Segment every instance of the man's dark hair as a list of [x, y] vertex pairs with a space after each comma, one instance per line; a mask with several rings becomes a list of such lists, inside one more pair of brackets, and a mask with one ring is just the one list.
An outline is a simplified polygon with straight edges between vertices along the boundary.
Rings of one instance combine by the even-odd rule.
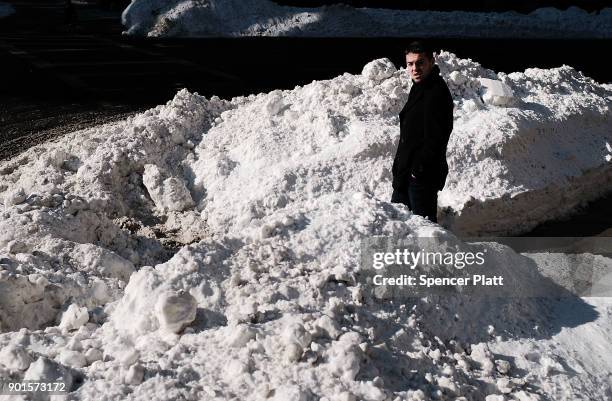
[[411, 53], [420, 54], [425, 54], [429, 59], [433, 59], [433, 52], [430, 47], [426, 44], [420, 41], [415, 41], [411, 43], [410, 44], [405, 51], [405, 54]]

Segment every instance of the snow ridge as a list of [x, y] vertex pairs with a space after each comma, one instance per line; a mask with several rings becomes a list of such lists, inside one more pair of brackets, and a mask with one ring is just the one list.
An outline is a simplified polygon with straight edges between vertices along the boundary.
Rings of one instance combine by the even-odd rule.
[[[4, 206], [0, 227], [0, 374], [14, 378], [63, 379], [73, 387], [72, 399], [137, 399], [346, 400], [507, 399], [516, 400], [606, 398], [611, 360], [589, 357], [593, 350], [571, 342], [574, 332], [593, 340], [591, 347], [609, 343], [609, 306], [570, 297], [560, 304], [576, 316], [573, 320], [559, 317], [559, 303], [551, 299], [482, 298], [469, 293], [380, 303], [360, 284], [360, 240], [372, 236], [399, 236], [413, 242], [427, 236], [456, 251], [472, 249], [449, 230], [414, 215], [403, 206], [389, 203], [392, 159], [399, 138], [398, 115], [412, 85], [404, 69], [397, 70], [388, 59], [372, 60], [358, 76], [349, 74], [299, 87], [225, 100], [204, 97], [182, 90], [168, 103], [121, 122], [81, 131], [30, 150], [0, 166], [0, 197]], [[448, 152], [450, 176], [440, 196], [442, 222], [457, 233], [484, 234], [520, 231], [559, 213], [557, 196], [562, 192], [567, 209], [601, 193], [610, 181], [610, 90], [569, 67], [501, 75], [444, 51], [436, 59], [455, 100], [455, 126]], [[492, 243], [479, 244], [492, 266], [505, 266], [508, 279], [539, 278], [538, 261]], [[563, 375], [568, 367], [580, 374]], [[527, 280], [526, 295], [535, 282]], [[528, 214], [514, 212], [530, 206]]]
[[503, 37], [546, 38], [610, 38], [612, 34], [612, 9], [606, 8], [597, 13], [589, 13], [577, 7], [571, 7], [564, 11], [551, 7], [538, 9], [526, 16], [515, 12], [487, 13], [456, 11], [420, 11], [354, 8], [341, 4], [316, 8], [304, 8], [280, 6], [269, 0], [134, 0], [122, 13], [122, 21], [129, 34], [153, 37], [174, 36], [209, 37], [226, 36], [367, 37], [484, 37], [499, 38]]

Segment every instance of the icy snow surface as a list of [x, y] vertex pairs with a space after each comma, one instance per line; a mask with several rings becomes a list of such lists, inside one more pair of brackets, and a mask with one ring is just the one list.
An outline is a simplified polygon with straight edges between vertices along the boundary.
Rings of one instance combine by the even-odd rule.
[[[611, 340], [611, 303], [594, 299], [485, 299], [466, 295], [413, 299], [403, 305], [374, 302], [358, 283], [360, 239], [370, 235], [431, 236], [460, 251], [467, 246], [454, 234], [390, 202], [390, 169], [399, 134], [397, 115], [406, 100], [411, 80], [384, 58], [365, 65], [362, 75], [345, 75], [288, 90], [231, 99], [205, 98], [182, 89], [172, 101], [121, 122], [78, 132], [30, 150], [0, 166], [0, 197], [4, 205], [0, 230], [0, 377], [65, 380], [75, 391], [70, 399], [89, 400], [156, 399], [230, 400], [391, 400], [464, 399], [475, 400], [604, 399], [610, 395], [608, 345]], [[436, 59], [455, 99], [455, 127], [448, 149], [450, 176], [440, 196], [442, 222], [459, 234], [519, 233], [542, 221], [559, 216], [610, 189], [611, 91], [567, 66], [548, 70], [532, 68], [523, 73], [499, 74], [443, 51]], [[501, 245], [483, 242], [491, 263], [513, 267], [505, 273], [520, 278], [536, 274], [541, 260], [520, 255]]]
[[563, 11], [552, 7], [538, 9], [527, 15], [514, 12], [486, 13], [455, 11], [417, 11], [359, 8], [354, 8], [341, 4], [316, 8], [302, 8], [281, 6], [269, 0], [134, 0], [123, 12], [122, 20], [129, 34], [153, 36], [297, 36], [320, 37], [340, 36], [349, 37], [482, 37], [495, 38], [508, 37], [551, 38], [576, 37], [612, 38], [612, 8], [606, 8], [597, 13], [589, 13], [577, 7], [571, 7]]

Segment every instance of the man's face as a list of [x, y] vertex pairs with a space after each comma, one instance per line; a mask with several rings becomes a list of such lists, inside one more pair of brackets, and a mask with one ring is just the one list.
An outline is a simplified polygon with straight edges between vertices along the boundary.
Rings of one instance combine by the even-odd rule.
[[422, 81], [428, 76], [432, 69], [434, 64], [434, 60], [429, 58], [423, 53], [408, 53], [406, 56], [406, 61], [407, 69], [413, 81], [417, 83]]

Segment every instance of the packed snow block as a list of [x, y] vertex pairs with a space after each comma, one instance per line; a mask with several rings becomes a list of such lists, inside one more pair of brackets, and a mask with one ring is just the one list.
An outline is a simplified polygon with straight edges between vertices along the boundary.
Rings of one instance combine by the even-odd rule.
[[177, 292], [164, 292], [158, 299], [156, 306], [157, 317], [162, 329], [167, 330], [171, 332], [178, 333], [185, 327], [195, 320], [196, 314], [197, 302], [193, 296], [183, 291]]
[[327, 359], [326, 367], [331, 375], [335, 377], [339, 377], [345, 380], [354, 380], [360, 370], [363, 354], [362, 350], [358, 346], [363, 340], [357, 332], [350, 332], [341, 336], [337, 341], [333, 341], [326, 353]]
[[514, 94], [509, 86], [500, 81], [484, 78], [480, 78], [479, 80], [481, 84], [486, 90], [482, 96], [483, 101], [487, 104], [498, 106], [507, 106], [512, 104], [514, 100]]
[[145, 267], [132, 275], [127, 286], [126, 286], [124, 295], [113, 312], [111, 318], [120, 330], [128, 333], [143, 334], [159, 329], [159, 322], [154, 310], [155, 303], [160, 292], [160, 288], [163, 284], [162, 278], [151, 267]]
[[139, 360], [140, 356], [140, 352], [129, 343], [115, 342], [110, 350], [109, 354], [113, 356], [123, 367], [129, 367], [134, 365]]
[[392, 76], [397, 70], [393, 63], [389, 59], [385, 58], [373, 61], [365, 65], [362, 71], [362, 76], [371, 81], [377, 83], [386, 79]]
[[177, 332], [194, 319], [196, 306], [195, 300], [188, 294], [179, 295], [172, 292], [171, 287], [165, 284], [161, 275], [152, 268], [143, 268], [132, 276], [125, 290], [125, 294], [112, 314], [112, 319], [123, 332], [137, 334], [145, 334], [160, 329]]
[[150, 196], [157, 208], [164, 212], [173, 211], [183, 211], [194, 206], [192, 197], [183, 180], [177, 177], [166, 177], [157, 166], [149, 164], [144, 166], [143, 183], [147, 189]]
[[467, 76], [461, 72], [456, 70], [451, 72], [448, 76], [448, 81], [458, 87], [465, 84], [467, 80]]
[[89, 321], [89, 317], [88, 311], [86, 307], [80, 307], [76, 304], [71, 304], [62, 315], [59, 327], [66, 330], [74, 330], [78, 329]]
[[134, 364], [129, 367], [125, 375], [124, 380], [126, 384], [134, 385], [138, 385], [143, 381], [144, 377], [145, 370], [143, 366], [139, 364]]
[[276, 91], [265, 105], [265, 110], [271, 118], [279, 114], [286, 106], [283, 101], [282, 95], [281, 91]]

